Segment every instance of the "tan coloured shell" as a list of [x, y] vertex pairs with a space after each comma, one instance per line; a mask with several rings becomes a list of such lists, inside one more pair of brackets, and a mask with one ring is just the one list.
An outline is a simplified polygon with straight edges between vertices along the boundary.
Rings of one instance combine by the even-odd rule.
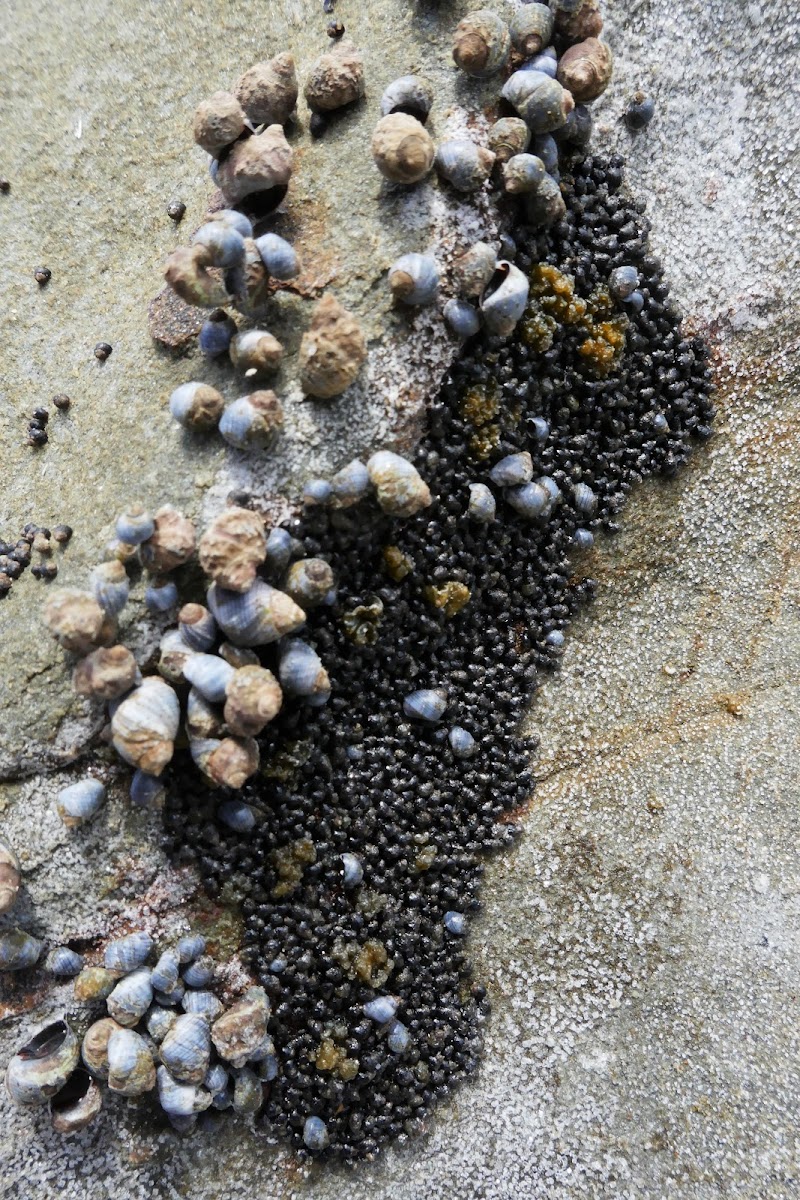
[[304, 89], [304, 95], [310, 110], [319, 113], [333, 111], [356, 101], [364, 95], [364, 66], [361, 54], [350, 39], [341, 39], [331, 51], [320, 56], [313, 64]]
[[302, 388], [308, 395], [328, 400], [339, 395], [354, 382], [367, 355], [366, 339], [355, 318], [330, 294], [326, 294], [315, 304], [309, 329], [303, 334], [299, 353]]
[[90, 696], [107, 701], [115, 699], [123, 695], [133, 687], [137, 679], [138, 669], [134, 656], [125, 646], [117, 645], [107, 648], [98, 648], [80, 662], [73, 673], [73, 687], [77, 694], [84, 696]]
[[255, 578], [257, 568], [264, 562], [266, 555], [266, 540], [264, 519], [260, 514], [251, 510], [233, 506], [226, 509], [213, 521], [200, 540], [199, 557], [203, 570], [222, 586], [231, 591], [244, 592], [251, 586]]
[[235, 1068], [244, 1067], [251, 1055], [257, 1051], [267, 1036], [267, 1023], [271, 1008], [262, 988], [250, 988], [244, 999], [236, 1003], [214, 1022], [211, 1028], [211, 1036], [214, 1046], [221, 1058]]
[[245, 114], [236, 96], [226, 91], [219, 91], [199, 104], [194, 116], [193, 135], [196, 142], [208, 153], [215, 157], [227, 146], [236, 141], [245, 129]]
[[302, 608], [307, 610], [321, 604], [334, 586], [334, 577], [331, 567], [324, 559], [316, 558], [300, 559], [289, 568], [282, 584], [282, 589]]
[[11, 849], [0, 843], [0, 914], [6, 913], [13, 907], [18, 894], [21, 877], [19, 861]]
[[231, 733], [240, 737], [256, 737], [280, 710], [282, 702], [282, 689], [272, 672], [260, 666], [245, 666], [236, 670], [226, 689], [226, 698], [224, 710], [224, 718]]
[[395, 183], [410, 184], [418, 182], [430, 173], [435, 159], [435, 147], [430, 135], [418, 119], [406, 113], [396, 112], [382, 118], [376, 125], [371, 142], [372, 155], [376, 165], [384, 177]]
[[154, 515], [154, 533], [141, 547], [142, 564], [153, 574], [164, 574], [174, 570], [189, 561], [195, 550], [196, 533], [194, 523], [170, 505], [164, 505]]
[[77, 1070], [58, 1093], [50, 1100], [50, 1110], [52, 1125], [56, 1132], [65, 1136], [78, 1132], [91, 1123], [99, 1113], [102, 1107], [102, 1091], [96, 1082], [82, 1070]]
[[81, 1055], [86, 1066], [93, 1076], [104, 1080], [108, 1078], [108, 1043], [112, 1034], [122, 1030], [123, 1026], [111, 1017], [105, 1017], [93, 1023], [89, 1028], [84, 1036], [81, 1048]]
[[212, 254], [206, 246], [198, 243], [191, 246], [178, 247], [168, 257], [164, 273], [165, 281], [185, 303], [194, 306], [214, 308], [228, 304], [230, 298], [222, 282], [221, 273], [212, 274], [209, 269], [212, 265]]
[[559, 60], [556, 78], [566, 90], [571, 93], [575, 101], [582, 103], [590, 102], [598, 98], [606, 89], [611, 79], [613, 71], [613, 61], [611, 51], [607, 44], [600, 41], [596, 38], [590, 37], [568, 49]]
[[218, 653], [223, 659], [236, 669], [246, 666], [257, 666], [261, 664], [258, 655], [255, 651], [242, 647], [237, 646], [229, 642], [224, 642], [220, 645]]
[[283, 52], [269, 60], [256, 63], [241, 75], [235, 86], [236, 97], [244, 112], [253, 125], [285, 124], [295, 107], [298, 95], [298, 89], [294, 58], [289, 52]]
[[60, 589], [53, 594], [44, 607], [44, 617], [46, 624], [60, 645], [66, 650], [81, 654], [89, 653], [102, 639], [105, 620], [105, 615], [99, 604], [88, 593], [74, 589]]
[[180, 716], [179, 702], [172, 688], [160, 678], [149, 677], [128, 697], [122, 701], [112, 717], [111, 727], [113, 744], [118, 753], [128, 762], [148, 774], [159, 775], [172, 757]]
[[511, 47], [511, 40], [508, 27], [493, 11], [484, 9], [472, 12], [462, 19], [455, 31], [453, 45], [453, 59], [460, 68], [473, 77], [484, 78], [500, 70], [508, 59]]
[[530, 142], [530, 131], [524, 121], [518, 117], [504, 117], [495, 122], [489, 129], [488, 139], [490, 148], [495, 154], [497, 163], [503, 165], [512, 157], [526, 151]]
[[281, 124], [272, 124], [261, 133], [237, 142], [219, 167], [216, 179], [217, 184], [230, 204], [235, 205], [251, 194], [276, 189], [285, 189], [288, 185], [292, 170], [293, 155]]
[[577, 12], [569, 12], [559, 9], [555, 19], [555, 29], [559, 39], [572, 43], [579, 42], [591, 37], [598, 38], [603, 28], [603, 19], [599, 10], [599, 0], [584, 0]]
[[281, 344], [270, 332], [258, 330], [248, 330], [233, 337], [229, 347], [229, 355], [234, 367], [242, 371], [249, 377], [274, 373], [280, 365], [283, 349]]
[[88, 1002], [106, 999], [120, 978], [120, 973], [103, 967], [91, 967], [84, 967], [75, 980], [73, 988], [75, 999], [81, 1002]]
[[254, 739], [227, 737], [220, 740], [213, 739], [192, 743], [191, 748], [194, 761], [207, 777], [216, 785], [239, 789], [258, 769], [260, 759], [258, 746]]

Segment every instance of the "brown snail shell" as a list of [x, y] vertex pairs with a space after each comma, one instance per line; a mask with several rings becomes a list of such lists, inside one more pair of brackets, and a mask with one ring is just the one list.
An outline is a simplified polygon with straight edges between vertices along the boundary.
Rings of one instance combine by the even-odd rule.
[[258, 62], [244, 72], [235, 86], [236, 97], [248, 119], [255, 125], [285, 124], [295, 109], [298, 93], [294, 58], [290, 53], [284, 52], [267, 61]]
[[218, 91], [206, 100], [202, 101], [195, 112], [193, 127], [194, 139], [205, 151], [214, 157], [218, 156], [224, 148], [237, 140], [245, 129], [245, 114], [236, 96], [226, 91]]
[[215, 181], [230, 205], [238, 204], [250, 195], [279, 189], [285, 193], [292, 171], [293, 155], [282, 126], [276, 123], [267, 127], [262, 133], [247, 138], [236, 143], [219, 167]]
[[227, 686], [224, 713], [225, 721], [232, 734], [241, 737], [255, 737], [279, 712], [282, 702], [282, 690], [272, 672], [260, 666], [245, 666], [237, 670]]
[[90, 594], [74, 589], [60, 589], [51, 596], [44, 608], [44, 619], [60, 646], [69, 651], [81, 654], [87, 654], [102, 640], [105, 618], [103, 610]]
[[338, 396], [354, 382], [367, 355], [366, 339], [356, 320], [329, 292], [321, 298], [314, 307], [310, 327], [303, 335], [299, 352], [301, 385], [306, 393], [317, 398], [328, 399]]
[[381, 173], [392, 182], [403, 184], [417, 183], [431, 172], [435, 156], [435, 146], [429, 134], [419, 120], [407, 113], [395, 112], [384, 117], [377, 123], [372, 137], [371, 148], [374, 161]]
[[11, 849], [0, 843], [0, 914], [7, 912], [12, 908], [16, 900], [20, 886], [21, 876], [20, 864], [16, 856]]
[[251, 586], [255, 578], [257, 568], [264, 562], [266, 555], [266, 540], [264, 519], [260, 514], [249, 509], [231, 506], [215, 518], [200, 540], [199, 549], [199, 559], [203, 570], [222, 586], [230, 591], [245, 592]]
[[141, 556], [143, 564], [152, 574], [165, 574], [188, 562], [194, 553], [196, 534], [194, 524], [171, 505], [164, 505], [154, 515], [154, 533], [141, 546]]
[[322, 113], [336, 110], [361, 98], [364, 94], [364, 68], [361, 54], [349, 39], [343, 39], [330, 51], [320, 56], [313, 65], [304, 89], [304, 96], [309, 107], [313, 112]]
[[90, 696], [107, 701], [115, 699], [125, 694], [135, 685], [138, 674], [138, 667], [132, 652], [122, 645], [117, 645], [106, 648], [98, 648], [80, 662], [73, 673], [73, 687], [77, 694], [84, 696]]
[[568, 49], [559, 60], [556, 77], [563, 87], [571, 93], [576, 102], [585, 103], [597, 99], [606, 89], [611, 79], [613, 71], [613, 61], [611, 51], [607, 44], [594, 37], [590, 37]]

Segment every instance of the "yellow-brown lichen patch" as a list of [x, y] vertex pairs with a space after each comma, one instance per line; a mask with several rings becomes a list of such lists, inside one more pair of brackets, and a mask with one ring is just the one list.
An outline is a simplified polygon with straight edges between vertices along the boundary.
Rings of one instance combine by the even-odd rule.
[[412, 559], [406, 555], [395, 545], [384, 546], [382, 553], [385, 569], [391, 578], [396, 582], [400, 582], [413, 570], [414, 564]]
[[577, 327], [585, 332], [586, 338], [578, 349], [583, 361], [598, 376], [606, 376], [619, 361], [624, 351], [627, 319], [623, 314], [614, 315], [614, 304], [607, 290], [599, 287], [587, 300], [575, 294], [575, 279], [550, 264], [540, 263], [533, 266], [530, 273], [530, 300], [520, 326], [520, 334], [524, 343], [536, 352], [543, 353], [552, 345], [558, 325]]
[[439, 586], [428, 585], [424, 590], [425, 599], [433, 606], [443, 610], [445, 617], [451, 618], [461, 611], [470, 600], [471, 592], [465, 585], [457, 581], [450, 580]]
[[472, 386], [465, 391], [461, 399], [461, 411], [465, 419], [478, 429], [491, 421], [498, 415], [500, 406], [500, 389], [495, 379], [491, 378], [484, 384]]
[[316, 850], [310, 838], [303, 838], [273, 851], [270, 856], [272, 864], [277, 873], [279, 882], [272, 888], [271, 894], [275, 899], [291, 894], [301, 881], [305, 868], [316, 861]]
[[499, 426], [495, 423], [491, 423], [476, 431], [472, 436], [469, 443], [470, 451], [475, 458], [482, 460], [489, 457], [499, 444], [500, 436]]

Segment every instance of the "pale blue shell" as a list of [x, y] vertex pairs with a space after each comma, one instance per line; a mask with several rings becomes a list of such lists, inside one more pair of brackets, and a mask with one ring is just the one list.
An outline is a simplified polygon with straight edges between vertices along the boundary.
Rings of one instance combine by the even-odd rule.
[[208, 1069], [211, 1046], [209, 1023], [199, 1014], [185, 1013], [178, 1017], [162, 1042], [160, 1048], [160, 1056], [163, 1064], [178, 1082], [200, 1082]]
[[474, 483], [469, 485], [470, 495], [468, 509], [468, 515], [475, 522], [484, 524], [492, 522], [495, 518], [496, 512], [496, 502], [494, 496], [486, 484]]
[[346, 465], [331, 478], [331, 485], [334, 501], [339, 507], [347, 507], [360, 501], [367, 493], [370, 487], [369, 473], [365, 464], [358, 459], [354, 459]]
[[325, 684], [326, 675], [320, 678], [320, 673], [323, 669], [322, 661], [312, 647], [299, 639], [289, 639], [282, 644], [279, 668], [279, 678], [282, 688], [291, 695], [302, 697], [313, 703], [325, 703], [331, 690]]
[[609, 290], [615, 298], [622, 300], [630, 296], [638, 286], [639, 280], [639, 273], [634, 266], [626, 265], [614, 269], [609, 277]]
[[548, 491], [538, 483], [531, 482], [508, 490], [505, 494], [505, 498], [518, 514], [527, 519], [534, 519], [542, 515], [549, 509], [551, 501]]
[[274, 574], [283, 573], [290, 561], [295, 548], [295, 540], [284, 528], [276, 527], [271, 530], [267, 538], [265, 564]]
[[579, 511], [586, 514], [590, 514], [594, 513], [597, 507], [597, 495], [589, 486], [583, 483], [577, 483], [573, 490], [573, 495], [575, 506]]
[[644, 304], [644, 298], [641, 292], [636, 290], [623, 300], [623, 302], [631, 307], [634, 312], [638, 313], [642, 311]]
[[254, 241], [264, 265], [269, 275], [280, 280], [290, 279], [299, 273], [299, 262], [297, 254], [293, 248], [285, 239], [274, 233], [267, 233]]
[[179, 979], [174, 989], [169, 992], [154, 992], [154, 997], [155, 1003], [167, 1008], [171, 1008], [181, 1004], [183, 1000], [186, 990], [183, 980]]
[[387, 1041], [388, 1046], [391, 1052], [397, 1055], [401, 1055], [405, 1053], [409, 1046], [411, 1041], [411, 1036], [407, 1027], [398, 1020], [394, 1020], [391, 1025], [388, 1032]]
[[131, 545], [138, 545], [147, 540], [153, 535], [155, 528], [153, 519], [148, 512], [136, 513], [127, 512], [120, 515], [117, 519], [115, 527], [116, 535], [122, 542]]
[[199, 348], [204, 355], [211, 358], [215, 358], [227, 353], [233, 338], [237, 332], [237, 326], [231, 318], [225, 316], [224, 318], [216, 319], [209, 318], [204, 321], [201, 327], [198, 339]]
[[522, 271], [507, 261], [501, 260], [497, 265], [497, 269], [487, 289], [481, 298], [480, 307], [485, 323], [490, 332], [502, 336], [510, 334], [525, 311], [529, 293], [529, 281]]
[[150, 612], [156, 614], [162, 614], [169, 611], [177, 606], [179, 598], [177, 586], [174, 582], [170, 581], [160, 585], [150, 584], [145, 591], [145, 604]]
[[224, 439], [230, 444], [239, 449], [247, 448], [253, 436], [253, 428], [258, 418], [248, 398], [241, 397], [230, 404], [226, 407], [220, 419], [218, 428]]
[[538, 417], [533, 419], [532, 423], [533, 427], [533, 431], [537, 441], [541, 442], [545, 442], [549, 436], [550, 430], [549, 424], [545, 419]]
[[96, 815], [103, 803], [106, 793], [105, 787], [99, 780], [91, 779], [84, 779], [61, 790], [58, 794], [56, 800], [56, 807], [63, 821], [81, 823], [86, 822]]
[[170, 992], [175, 988], [179, 977], [179, 961], [177, 953], [171, 950], [167, 950], [160, 957], [151, 974], [151, 983], [154, 989], [163, 992]]
[[455, 726], [449, 731], [448, 739], [453, 753], [455, 757], [463, 759], [469, 758], [474, 754], [477, 749], [477, 744], [471, 734], [465, 729], [459, 726]]
[[253, 829], [256, 823], [254, 811], [248, 804], [238, 800], [229, 800], [222, 803], [218, 806], [216, 814], [218, 820], [236, 833], [246, 833]]
[[215, 267], [228, 269], [241, 263], [245, 255], [244, 237], [230, 224], [217, 220], [208, 222], [199, 228], [192, 238], [192, 244], [205, 246], [213, 255], [212, 262]]
[[333, 496], [333, 491], [330, 482], [323, 479], [315, 478], [306, 482], [303, 491], [303, 502], [309, 506], [324, 506], [329, 504]]
[[447, 707], [447, 700], [440, 690], [428, 689], [420, 689], [406, 696], [403, 702], [403, 711], [406, 716], [433, 724], [437, 723], [442, 717]]
[[228, 1086], [229, 1078], [229, 1073], [222, 1064], [216, 1063], [209, 1068], [203, 1082], [203, 1086], [213, 1095], [223, 1091]]
[[139, 807], [155, 810], [162, 807], [166, 793], [164, 782], [159, 778], [137, 769], [132, 776], [130, 787], [130, 796], [132, 803]]
[[14, 928], [8, 928], [0, 931], [0, 970], [20, 970], [29, 968], [37, 962], [43, 948], [43, 943], [22, 930]]
[[84, 965], [84, 958], [80, 954], [65, 946], [60, 946], [51, 951], [48, 955], [45, 964], [46, 969], [53, 975], [61, 977], [72, 977], [80, 973]]
[[412, 306], [421, 306], [429, 304], [435, 299], [439, 284], [439, 268], [433, 256], [416, 253], [410, 253], [402, 256], [391, 265], [389, 272], [390, 287], [392, 284], [392, 277], [395, 272], [399, 272], [410, 277], [414, 285], [411, 291], [398, 297], [404, 304]]
[[501, 487], [507, 487], [514, 486], [529, 482], [532, 478], [533, 472], [532, 456], [527, 452], [519, 452], [507, 456], [497, 462], [490, 471], [489, 477], [492, 483]]
[[104, 965], [106, 969], [127, 972], [133, 971], [144, 964], [152, 951], [153, 947], [153, 939], [143, 931], [137, 931], [113, 941], [107, 946], [104, 955]]
[[209, 1023], [213, 1022], [223, 1011], [223, 1005], [216, 995], [207, 990], [187, 989], [181, 1002], [182, 1007], [185, 1012], [201, 1016]]
[[523, 71], [531, 70], [538, 71], [547, 75], [552, 78], [556, 78], [557, 66], [558, 62], [555, 50], [551, 47], [548, 47], [533, 58], [528, 60], [521, 65], [519, 69]]
[[192, 1085], [183, 1085], [176, 1081], [164, 1065], [157, 1068], [157, 1078], [159, 1102], [163, 1110], [171, 1117], [186, 1117], [193, 1116], [209, 1107], [212, 1097], [207, 1091]]
[[340, 856], [343, 864], [343, 882], [345, 887], [356, 887], [362, 882], [364, 873], [361, 859], [353, 853], [345, 852]]
[[590, 549], [594, 544], [594, 535], [588, 529], [578, 528], [573, 535], [573, 542], [577, 549], [582, 550]]
[[175, 388], [170, 396], [169, 407], [172, 417], [181, 425], [191, 424], [191, 418], [194, 408], [194, 398], [198, 388], [207, 386], [196, 381], [192, 381]]
[[303, 1134], [303, 1140], [307, 1148], [315, 1152], [322, 1151], [329, 1143], [329, 1137], [326, 1124], [322, 1119], [316, 1116], [309, 1116], [304, 1123]]
[[[262, 580], [257, 579], [246, 593], [231, 592], [215, 583], [208, 589], [207, 602], [218, 624], [231, 642], [240, 647], [251, 647], [275, 642], [281, 635], [272, 618], [272, 600], [278, 591]], [[295, 628], [300, 628], [305, 622], [305, 614], [298, 616]], [[283, 629], [283, 633], [293, 631]]]
[[217, 637], [218, 632], [216, 623], [211, 613], [206, 609], [205, 614], [201, 620], [190, 625], [184, 622], [179, 622], [179, 630], [184, 642], [194, 650], [200, 652], [209, 650], [213, 645]]
[[459, 936], [463, 935], [466, 929], [466, 919], [463, 913], [455, 911], [447, 911], [444, 916], [444, 924], [447, 931], [454, 935]]
[[564, 633], [559, 630], [553, 630], [546, 635], [545, 642], [550, 646], [559, 649], [564, 646], [565, 640]]
[[119, 981], [109, 995], [106, 1001], [109, 1014], [121, 1024], [127, 1026], [134, 1026], [148, 1010], [153, 1000], [153, 991], [150, 981], [150, 971], [140, 968]]
[[183, 974], [183, 980], [187, 987], [198, 988], [204, 988], [214, 980], [215, 966], [214, 960], [207, 956], [202, 956], [185, 967]]
[[480, 317], [476, 309], [466, 301], [458, 298], [450, 298], [444, 306], [443, 315], [448, 325], [456, 335], [462, 338], [472, 337], [480, 328]]
[[488, 173], [485, 163], [481, 159], [477, 145], [470, 138], [455, 138], [441, 143], [436, 154], [436, 166], [438, 171], [457, 191], [466, 193], [478, 190], [486, 181]]
[[233, 1110], [240, 1115], [257, 1113], [263, 1105], [264, 1095], [261, 1081], [253, 1070], [246, 1067], [234, 1071], [234, 1083]]
[[169, 1031], [175, 1022], [178, 1014], [155, 1003], [148, 1011], [145, 1017], [145, 1025], [148, 1032], [155, 1042], [160, 1043]]
[[227, 688], [236, 670], [220, 656], [197, 652], [184, 665], [183, 673], [186, 680], [211, 704], [224, 702]]
[[179, 959], [182, 964], [192, 962], [204, 954], [206, 946], [206, 940], [202, 935], [196, 934], [184, 936], [178, 943], [176, 949]]
[[219, 210], [212, 214], [211, 221], [217, 221], [229, 226], [236, 230], [241, 236], [244, 239], [252, 238], [253, 232], [253, 228], [249, 219], [243, 214], [233, 209]]
[[113, 564], [100, 564], [90, 573], [90, 584], [93, 596], [102, 609], [110, 615], [117, 615], [125, 606], [129, 597], [129, 583], [127, 577], [117, 580], [107, 578], [107, 568]]
[[363, 1006], [363, 1012], [370, 1019], [379, 1024], [386, 1024], [394, 1018], [397, 1011], [397, 1002], [393, 997], [383, 996], [367, 1002]]

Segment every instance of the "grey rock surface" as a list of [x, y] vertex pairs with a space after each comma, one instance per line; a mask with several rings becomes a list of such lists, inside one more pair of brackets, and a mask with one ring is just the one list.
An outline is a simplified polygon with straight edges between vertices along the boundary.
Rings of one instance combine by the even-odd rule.
[[[484, 914], [471, 936], [476, 976], [487, 983], [494, 1005], [483, 1066], [432, 1118], [428, 1135], [353, 1171], [299, 1170], [282, 1149], [238, 1123], [211, 1138], [160, 1134], [126, 1101], [111, 1100], [99, 1124], [67, 1142], [56, 1138], [43, 1115], [11, 1109], [1, 1094], [0, 1195], [124, 1200], [181, 1195], [214, 1200], [250, 1193], [309, 1198], [602, 1197], [784, 1200], [798, 1191], [798, 789], [800, 629], [798, 306], [798, 134], [791, 97], [800, 33], [796, 10], [784, 0], [608, 0], [607, 35], [616, 55], [616, 77], [599, 115], [598, 147], [623, 149], [631, 188], [648, 198], [654, 241], [689, 320], [713, 339], [720, 389], [716, 435], [676, 480], [642, 487], [623, 513], [621, 533], [576, 566], [600, 580], [599, 596], [569, 635], [562, 671], [541, 689], [528, 720], [541, 742], [535, 768], [539, 780], [519, 846], [487, 871]], [[8, 426], [3, 520], [53, 520], [85, 511], [83, 537], [64, 556], [64, 580], [80, 582], [137, 470], [157, 498], [167, 471], [171, 500], [198, 514], [224, 456], [215, 444], [181, 452], [164, 419], [163, 400], [185, 367], [154, 353], [145, 333], [145, 304], [158, 286], [154, 228], [167, 249], [172, 230], [155, 219], [175, 191], [200, 211], [207, 192], [201, 164], [187, 177], [183, 116], [194, 100], [262, 52], [255, 5], [240, 4], [220, 37], [218, 8], [198, 4], [190, 20], [178, 6], [79, 5], [67, 0], [53, 14], [45, 40], [36, 13], [18, 3], [4, 34], [6, 106], [18, 123], [1, 170], [26, 197], [23, 220], [0, 210], [14, 237], [5, 307], [16, 317], [0, 379], [0, 413]], [[191, 878], [168, 870], [155, 849], [158, 824], [128, 811], [120, 772], [109, 764], [109, 805], [88, 837], [66, 836], [50, 810], [60, 777], [29, 777], [0, 792], [1, 829], [20, 850], [27, 873], [22, 911], [36, 933], [95, 937], [137, 912], [155, 927], [180, 928], [194, 902]], [[1, 611], [4, 722], [22, 696], [31, 737], [52, 738], [71, 701], [58, 656], [25, 617], [44, 591], [30, 577]], [[337, 14], [385, 56], [409, 30], [424, 42], [433, 12], [377, 1], [350, 13], [343, 0]], [[20, 417], [43, 391], [73, 390], [76, 412], [40, 458], [22, 446]], [[11, 987], [0, 993], [2, 1063], [31, 1023], [70, 1005], [66, 987], [21, 997]], [[659, 110], [647, 133], [631, 138], [617, 122], [625, 96], [642, 84], [654, 92]], [[38, 294], [26, 269], [68, 244], [75, 255], [70, 282]], [[310, 37], [304, 9], [275, 9], [269, 47]], [[118, 344], [105, 368], [90, 358], [100, 337]], [[126, 449], [125, 472], [109, 470], [114, 447]], [[446, 54], [433, 42], [427, 49], [447, 75]], [[375, 429], [366, 418], [353, 443]]]

